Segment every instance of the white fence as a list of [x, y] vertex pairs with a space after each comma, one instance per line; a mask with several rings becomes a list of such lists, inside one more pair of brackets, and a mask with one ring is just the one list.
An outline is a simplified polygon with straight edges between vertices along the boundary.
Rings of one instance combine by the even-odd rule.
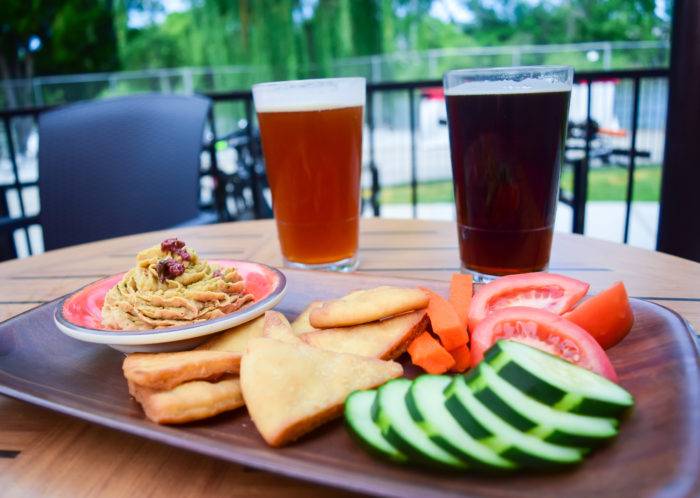
[[[439, 78], [448, 68], [463, 67], [556, 64], [571, 64], [578, 70], [603, 70], [617, 68], [664, 66], [668, 64], [670, 49], [669, 41], [636, 41], [632, 42], [595, 42], [591, 43], [448, 48], [422, 51], [402, 51], [393, 53], [335, 60], [331, 66], [331, 74], [338, 76], [352, 75], [365, 77], [370, 81], [395, 81]], [[256, 82], [272, 79], [271, 69], [266, 66], [223, 66], [202, 68], [193, 67], [55, 76], [44, 76], [23, 80], [5, 80], [1, 82], [0, 107], [22, 107], [51, 104], [148, 91], [186, 93], [247, 89]], [[316, 76], [317, 68], [310, 66], [299, 77]], [[7, 98], [12, 92], [14, 99]]]

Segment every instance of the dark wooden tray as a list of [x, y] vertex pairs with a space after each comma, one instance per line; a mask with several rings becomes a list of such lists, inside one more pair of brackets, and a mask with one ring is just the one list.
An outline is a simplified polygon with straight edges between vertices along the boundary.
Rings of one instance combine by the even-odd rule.
[[[692, 332], [678, 314], [652, 303], [636, 300], [633, 304], [636, 319], [634, 329], [622, 343], [608, 351], [624, 385], [637, 399], [636, 409], [624, 423], [618, 439], [598, 451], [575, 469], [553, 474], [524, 473], [505, 477], [438, 473], [391, 465], [370, 457], [353, 442], [339, 420], [328, 425], [284, 449], [270, 449], [265, 445], [244, 409], [208, 420], [179, 427], [157, 426], [144, 418], [138, 405], [130, 398], [121, 371], [122, 354], [106, 346], [79, 342], [60, 333], [51, 320], [55, 302], [44, 305], [0, 324], [0, 393], [36, 404], [92, 422], [204, 454], [301, 479], [371, 494], [395, 496], [582, 497], [659, 496], [697, 496], [700, 492], [700, 372], [698, 368], [698, 347]], [[288, 271], [289, 293], [277, 308], [293, 319], [311, 300], [342, 295], [350, 290], [384, 284], [425, 285], [444, 292], [446, 283], [370, 276]]]

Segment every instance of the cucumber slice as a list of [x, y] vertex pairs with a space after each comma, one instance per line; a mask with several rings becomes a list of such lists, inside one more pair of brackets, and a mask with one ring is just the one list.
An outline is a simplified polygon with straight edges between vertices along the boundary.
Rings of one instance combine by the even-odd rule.
[[408, 461], [407, 456], [392, 445], [383, 437], [379, 428], [372, 419], [372, 407], [376, 398], [377, 394], [375, 390], [369, 390], [367, 391], [356, 391], [350, 394], [345, 403], [344, 413], [347, 424], [352, 434], [362, 443], [373, 452], [397, 462], [403, 463]]
[[635, 404], [632, 395], [620, 386], [594, 373], [565, 361], [555, 356], [515, 341], [501, 340], [488, 350], [484, 360], [504, 379], [527, 395], [558, 410], [586, 415], [607, 417], [616, 416]]
[[[502, 419], [515, 426], [521, 418], [532, 424], [532, 428], [526, 429], [526, 433], [552, 443], [567, 446], [592, 448], [615, 436], [617, 432], [618, 421], [614, 419], [588, 416], [556, 410], [533, 399], [511, 385], [497, 374], [495, 370], [486, 363], [482, 361], [473, 377], [466, 381], [478, 400], [494, 397], [500, 401], [495, 405], [484, 403]], [[481, 396], [489, 392], [489, 396]]]
[[409, 413], [406, 403], [406, 396], [413, 382], [407, 379], [395, 379], [380, 387], [373, 408], [373, 419], [380, 429], [383, 435], [388, 441], [411, 459], [432, 465], [460, 469], [467, 468], [465, 463], [433, 442], [413, 420]]
[[479, 401], [470, 390], [464, 377], [456, 377], [447, 389], [445, 393], [448, 398], [447, 408], [463, 428], [482, 443], [488, 446], [505, 458], [527, 468], [545, 469], [554, 468], [577, 463], [581, 461], [583, 452], [579, 449], [551, 444], [531, 435], [522, 432], [516, 429], [496, 415]]
[[441, 375], [423, 375], [414, 380], [406, 398], [407, 407], [414, 420], [435, 443], [447, 451], [459, 458], [466, 461], [470, 466], [488, 469], [512, 469], [516, 467], [513, 463], [501, 457], [490, 448], [478, 442], [463, 429], [453, 418], [445, 406], [445, 398], [443, 392], [452, 381], [452, 377]]

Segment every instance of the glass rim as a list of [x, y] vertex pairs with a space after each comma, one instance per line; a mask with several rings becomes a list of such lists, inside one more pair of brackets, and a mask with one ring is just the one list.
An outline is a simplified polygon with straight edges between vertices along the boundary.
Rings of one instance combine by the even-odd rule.
[[336, 82], [354, 82], [366, 85], [366, 78], [362, 77], [334, 77], [330, 78], [313, 78], [307, 79], [285, 80], [256, 83], [252, 85], [251, 89], [274, 89], [288, 87], [313, 86], [316, 84]]
[[444, 73], [444, 77], [458, 75], [462, 75], [490, 73], [513, 74], [535, 72], [547, 72], [566, 71], [573, 74], [573, 66], [567, 65], [535, 65], [531, 66], [507, 66], [493, 67], [473, 68], [455, 69], [449, 70]]

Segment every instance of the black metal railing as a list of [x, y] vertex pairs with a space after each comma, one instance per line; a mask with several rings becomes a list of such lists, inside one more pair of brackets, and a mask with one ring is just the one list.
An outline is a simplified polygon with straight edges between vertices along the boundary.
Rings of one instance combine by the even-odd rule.
[[[627, 169], [627, 182], [625, 194], [624, 242], [628, 242], [631, 206], [633, 196], [637, 158], [648, 157], [648, 152], [637, 149], [641, 86], [644, 80], [668, 78], [668, 69], [642, 69], [576, 73], [575, 83], [585, 87], [586, 109], [584, 122], [579, 127], [583, 144], [569, 146], [573, 155], [566, 158], [566, 167], [573, 168], [573, 184], [570, 191], [562, 190], [559, 200], [571, 207], [573, 212], [572, 232], [584, 233], [586, 201], [588, 196], [588, 175], [593, 161], [614, 159], [614, 163]], [[264, 193], [266, 182], [253, 110], [251, 91], [234, 91], [208, 94], [214, 104], [208, 120], [210, 131], [203, 147], [209, 162], [201, 168], [201, 176], [210, 178], [211, 195], [203, 199], [200, 207], [216, 211], [220, 221], [272, 216]], [[381, 216], [380, 175], [382, 167], [378, 158], [377, 129], [381, 118], [377, 114], [377, 97], [405, 96], [406, 107], [402, 112], [406, 119], [398, 125], [407, 128], [409, 134], [408, 157], [411, 214], [416, 218], [419, 202], [419, 172], [417, 128], [419, 124], [417, 92], [441, 87], [440, 80], [419, 80], [421, 81], [367, 83], [366, 123], [367, 131], [365, 168], [369, 179], [363, 203], [369, 207], [374, 216]], [[38, 187], [37, 180], [23, 181], [20, 176], [13, 130], [13, 120], [30, 118], [36, 127], [39, 116], [48, 106], [0, 111], [0, 118], [3, 122], [5, 156], [9, 159], [12, 180], [0, 185], [0, 260], [17, 257], [17, 242], [22, 242], [33, 253], [28, 227], [39, 224], [39, 215], [28, 215], [23, 202], [23, 191], [29, 187]], [[596, 150], [597, 128], [593, 118], [593, 84], [613, 79], [632, 82], [630, 137], [629, 148], [615, 148], [602, 151]], [[224, 171], [220, 151], [221, 145], [234, 151], [236, 166], [233, 171]], [[10, 212], [7, 193], [12, 193], [17, 199], [15, 213]], [[238, 104], [239, 109], [228, 117], [222, 109], [231, 104]], [[222, 120], [232, 133], [219, 134]]]
[[586, 88], [586, 117], [584, 123], [584, 130], [585, 141], [583, 158], [566, 160], [573, 168], [574, 175], [573, 188], [570, 196], [566, 192], [560, 191], [560, 201], [572, 207], [573, 213], [572, 233], [584, 234], [585, 211], [588, 195], [588, 176], [592, 159], [594, 154], [591, 145], [597, 132], [592, 128], [596, 125], [592, 118], [592, 86], [596, 81], [614, 79], [631, 80], [632, 84], [631, 129], [630, 133], [631, 141], [629, 149], [615, 150], [610, 151], [618, 156], [627, 156], [627, 182], [625, 198], [625, 206], [623, 242], [627, 243], [629, 239], [629, 234], [631, 207], [634, 189], [636, 161], [637, 157], [649, 157], [649, 152], [637, 150], [637, 136], [639, 120], [640, 92], [641, 81], [647, 79], [661, 78], [668, 79], [669, 70], [665, 68], [657, 68], [642, 70], [622, 70], [579, 73], [575, 75], [574, 82], [580, 84], [584, 84]]

